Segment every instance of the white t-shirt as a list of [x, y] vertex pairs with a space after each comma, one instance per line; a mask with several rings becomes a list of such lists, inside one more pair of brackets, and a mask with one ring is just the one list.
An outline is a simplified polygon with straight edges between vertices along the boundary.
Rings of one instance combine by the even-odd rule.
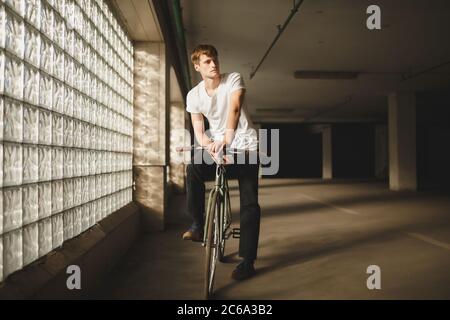
[[[207, 118], [210, 125], [210, 129], [211, 137], [215, 140], [223, 140], [225, 135], [228, 110], [232, 93], [237, 90], [246, 88], [241, 75], [235, 72], [234, 73], [222, 74], [220, 83], [214, 96], [210, 97], [207, 93], [204, 81], [201, 81], [199, 84], [189, 91], [186, 101], [187, 107], [187, 111], [191, 113], [201, 113]], [[245, 102], [241, 107], [240, 116], [236, 130], [234, 140], [232, 141], [231, 148], [242, 149], [246, 149], [252, 151], [256, 151], [258, 147], [258, 142], [257, 133], [250, 118], [248, 117]]]

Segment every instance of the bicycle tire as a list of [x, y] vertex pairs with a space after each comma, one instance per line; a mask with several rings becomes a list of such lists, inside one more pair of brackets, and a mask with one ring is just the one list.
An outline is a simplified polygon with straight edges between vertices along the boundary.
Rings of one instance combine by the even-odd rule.
[[219, 242], [218, 259], [221, 263], [225, 262], [225, 242], [226, 244], [225, 232], [227, 228], [227, 209], [228, 211], [227, 204], [227, 195], [226, 193], [224, 197], [223, 195], [223, 200], [220, 204], [221, 208], [219, 212], [220, 212], [220, 222], [221, 224]]
[[217, 220], [218, 220], [217, 201], [217, 192], [214, 192], [211, 196], [211, 200], [207, 215], [208, 219], [208, 225], [206, 238], [205, 255], [205, 268], [204, 291], [204, 295], [205, 299], [209, 299], [213, 292], [214, 279], [216, 263], [218, 257], [217, 254], [218, 253], [217, 246], [214, 242], [218, 235]]

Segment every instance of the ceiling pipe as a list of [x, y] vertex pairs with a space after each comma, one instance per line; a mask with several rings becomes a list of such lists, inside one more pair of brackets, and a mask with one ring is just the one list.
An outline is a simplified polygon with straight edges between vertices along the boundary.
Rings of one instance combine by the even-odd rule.
[[250, 75], [250, 79], [252, 79], [264, 61], [275, 44], [295, 14], [298, 10], [300, 6], [303, 2], [305, 0], [301, 0], [297, 3], [296, 4], [294, 0], [294, 5], [288, 17], [284, 23], [283, 26], [277, 25], [278, 30], [278, 34], [276, 36], [260, 61], [256, 68]]
[[180, 0], [172, 0], [172, 9], [177, 39], [177, 45], [181, 59], [182, 59], [184, 80], [188, 87], [188, 88], [192, 88], [190, 81], [189, 62], [187, 59], [187, 54], [185, 36], [185, 31], [182, 18], [182, 9], [180, 4]]
[[189, 64], [187, 58], [182, 19], [181, 8], [179, 4], [179, 0], [170, 1], [149, 0], [153, 3], [164, 40], [170, 60], [174, 68], [181, 92], [184, 99], [191, 87], [189, 72]]
[[413, 73], [406, 75], [402, 75], [402, 80], [399, 82], [403, 82], [424, 74], [428, 73], [434, 70], [450, 64], [450, 60], [449, 60], [433, 66], [421, 71], [414, 73]]

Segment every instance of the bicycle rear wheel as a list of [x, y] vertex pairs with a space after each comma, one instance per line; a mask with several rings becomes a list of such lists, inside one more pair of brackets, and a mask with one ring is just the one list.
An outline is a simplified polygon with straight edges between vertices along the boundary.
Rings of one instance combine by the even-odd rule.
[[218, 198], [217, 192], [212, 192], [207, 215], [208, 219], [207, 224], [208, 224], [206, 238], [205, 280], [204, 283], [204, 293], [205, 299], [209, 299], [213, 292], [214, 279], [216, 264], [218, 257], [219, 247], [218, 249], [219, 237], [219, 214], [217, 202]]

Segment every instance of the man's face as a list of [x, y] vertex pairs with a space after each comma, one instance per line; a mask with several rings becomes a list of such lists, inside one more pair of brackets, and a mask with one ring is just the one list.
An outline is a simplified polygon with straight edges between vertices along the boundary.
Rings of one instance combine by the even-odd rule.
[[208, 78], [213, 79], [219, 76], [220, 74], [219, 62], [217, 57], [211, 57], [204, 54], [202, 54], [199, 59], [199, 63], [194, 65], [196, 71], [201, 73], [199, 74], [201, 74], [203, 78]]

